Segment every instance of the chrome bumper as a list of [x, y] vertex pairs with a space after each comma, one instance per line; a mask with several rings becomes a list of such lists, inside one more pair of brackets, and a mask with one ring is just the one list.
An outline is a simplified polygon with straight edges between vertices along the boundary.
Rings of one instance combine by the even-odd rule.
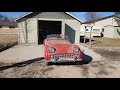
[[62, 62], [60, 63], [65, 62], [74, 62], [83, 61], [82, 57], [81, 59], [66, 59], [68, 60], [64, 59], [60, 59], [56, 60], [55, 59], [51, 60], [45, 60], [45, 62], [51, 62], [55, 63], [59, 62], [57, 63]]

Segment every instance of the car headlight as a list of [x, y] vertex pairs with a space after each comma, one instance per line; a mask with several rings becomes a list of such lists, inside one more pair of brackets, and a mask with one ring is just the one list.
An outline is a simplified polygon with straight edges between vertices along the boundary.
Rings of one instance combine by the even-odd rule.
[[49, 51], [51, 53], [53, 53], [57, 50], [55, 48], [51, 47], [50, 46]]
[[78, 52], [79, 50], [79, 48], [78, 47], [74, 47], [74, 52]]

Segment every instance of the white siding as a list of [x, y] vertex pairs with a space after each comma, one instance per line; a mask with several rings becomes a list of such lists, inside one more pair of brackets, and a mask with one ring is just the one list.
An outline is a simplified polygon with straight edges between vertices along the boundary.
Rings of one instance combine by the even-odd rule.
[[108, 25], [113, 25], [113, 18], [109, 18], [107, 19], [106, 19], [95, 22], [95, 26], [100, 26], [101, 28]]
[[104, 37], [111, 38], [113, 38], [114, 34], [114, 27], [110, 26], [106, 26], [104, 29]]
[[29, 19], [28, 19], [27, 23], [28, 23], [27, 28], [28, 32], [27, 30], [28, 36], [28, 41], [29, 43], [33, 43], [37, 42], [37, 19], [33, 18]]
[[[92, 28], [92, 36], [100, 36], [100, 34], [102, 30], [103, 29], [99, 26], [93, 26]], [[83, 36], [84, 36], [85, 33], [85, 26], [87, 26], [87, 24], [83, 24], [85, 25], [81, 25], [80, 30], [80, 35]], [[86, 29], [88, 29], [88, 31], [86, 31], [86, 36], [89, 37], [90, 37], [91, 26], [90, 28], [89, 25]], [[98, 29], [101, 30], [97, 32], [93, 31], [93, 29]]]
[[[20, 34], [20, 43], [26, 43], [26, 41], [28, 41], [28, 43], [34, 43], [37, 42], [37, 19], [32, 18], [32, 19], [27, 19], [26, 21], [24, 21], [18, 24], [18, 27], [20, 32], [19, 34]], [[26, 32], [27, 32], [28, 39], [26, 38]], [[26, 29], [25, 27], [27, 27]], [[26, 30], [28, 30], [26, 31]]]
[[[111, 18], [104, 19], [104, 20], [97, 21], [96, 20], [95, 25], [93, 25], [93, 29], [100, 29], [100, 32], [96, 33], [98, 32], [93, 32], [92, 30], [92, 36], [100, 36], [100, 34], [102, 30], [104, 27], [105, 26], [110, 26], [108, 25], [115, 26], [119, 26], [115, 19], [113, 18], [115, 17], [111, 17]], [[87, 24], [83, 24], [80, 30], [81, 30], [80, 33], [81, 31], [81, 36], [85, 35], [84, 34], [83, 32], [85, 32], [85, 27], [83, 26], [87, 25]], [[86, 32], [90, 33], [90, 27], [89, 29], [88, 27], [89, 31]], [[88, 23], [91, 24], [94, 24], [92, 23]]]
[[18, 24], [19, 32], [20, 41], [18, 42], [22, 43], [25, 43], [26, 39], [26, 35], [25, 26], [25, 22], [24, 21]]
[[[79, 21], [72, 19], [74, 20], [65, 20], [65, 23], [70, 26], [71, 30], [72, 28], [74, 33], [75, 31], [75, 35], [73, 34], [72, 33], [72, 31], [70, 35], [71, 35], [73, 35], [69, 37], [73, 38], [71, 37], [75, 38], [75, 41], [73, 42], [78, 43], [80, 42], [80, 24], [81, 26], [80, 22], [77, 22]], [[70, 33], [69, 31], [68, 33]]]
[[120, 27], [114, 27], [114, 36], [112, 37], [116, 38], [120, 38]]
[[114, 26], [118, 26], [117, 22], [115, 21], [114, 17], [110, 17], [112, 18], [109, 18], [95, 22], [95, 26], [98, 27], [96, 26], [103, 28], [105, 26], [109, 25]]

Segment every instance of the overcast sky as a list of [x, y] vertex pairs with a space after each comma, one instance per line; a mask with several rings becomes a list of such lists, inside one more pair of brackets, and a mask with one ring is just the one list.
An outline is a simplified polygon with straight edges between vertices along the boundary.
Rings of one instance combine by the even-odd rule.
[[[7, 15], [7, 16], [16, 18], [21, 16], [29, 12], [0, 12], [0, 14]], [[84, 16], [85, 12], [68, 12], [75, 16], [82, 21], [86, 21], [85, 20]], [[115, 13], [113, 12], [99, 12], [99, 13], [102, 17], [112, 15]]]

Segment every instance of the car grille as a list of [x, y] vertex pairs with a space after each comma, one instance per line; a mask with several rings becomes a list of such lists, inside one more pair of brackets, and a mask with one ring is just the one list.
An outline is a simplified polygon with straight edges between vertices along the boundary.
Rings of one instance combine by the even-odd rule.
[[74, 59], [74, 56], [76, 55], [72, 54], [58, 54], [56, 55], [51, 55], [51, 59], [59, 58], [60, 59], [65, 58], [63, 59], [67, 58], [65, 59], [71, 58], [69, 59]]

